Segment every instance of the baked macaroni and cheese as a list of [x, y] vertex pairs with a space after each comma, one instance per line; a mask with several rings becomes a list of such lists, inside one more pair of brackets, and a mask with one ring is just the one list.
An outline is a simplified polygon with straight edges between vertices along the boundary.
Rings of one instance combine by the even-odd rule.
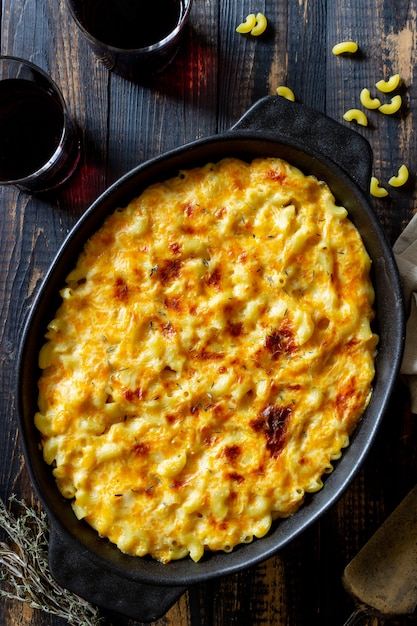
[[74, 513], [126, 553], [139, 556], [150, 555], [164, 563], [190, 555], [197, 562], [206, 551], [227, 551], [267, 534], [273, 520], [294, 514], [307, 494], [323, 488], [322, 476], [330, 472], [370, 399], [377, 339], [371, 328], [374, 294], [370, 278], [370, 260], [359, 234], [326, 185], [277, 158], [255, 159], [251, 164], [230, 158], [180, 173], [176, 178], [152, 185], [126, 207], [117, 209], [87, 242], [61, 293], [63, 302], [48, 327], [47, 340], [40, 353], [39, 410], [34, 419], [42, 436], [43, 454], [63, 495], [72, 500]]

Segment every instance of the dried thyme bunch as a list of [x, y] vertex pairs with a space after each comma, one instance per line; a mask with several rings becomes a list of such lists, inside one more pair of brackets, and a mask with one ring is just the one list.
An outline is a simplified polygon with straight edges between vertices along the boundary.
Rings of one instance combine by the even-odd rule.
[[16, 516], [8, 509], [0, 498], [0, 529], [6, 532], [10, 540], [10, 545], [0, 541], [0, 580], [7, 584], [4, 590], [0, 585], [0, 596], [24, 601], [29, 603], [32, 608], [39, 609], [65, 619], [70, 625], [83, 626], [98, 626], [101, 622], [97, 608], [75, 594], [59, 586], [49, 572], [47, 556], [48, 548], [48, 526], [45, 513], [38, 514], [13, 495], [9, 500], [20, 507], [21, 514]]

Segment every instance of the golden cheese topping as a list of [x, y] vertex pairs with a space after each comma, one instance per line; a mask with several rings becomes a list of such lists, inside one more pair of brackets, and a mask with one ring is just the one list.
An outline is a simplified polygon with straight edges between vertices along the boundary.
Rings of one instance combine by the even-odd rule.
[[87, 242], [61, 293], [62, 303], [49, 327], [40, 355], [39, 410], [34, 421], [42, 434], [43, 452], [63, 495], [73, 500], [74, 513], [125, 552], [139, 557], [148, 554], [165, 563], [189, 555], [197, 562], [206, 551], [227, 550], [267, 534], [274, 519], [291, 515], [300, 507], [306, 492], [315, 492], [341, 452], [370, 399], [377, 337], [371, 329], [374, 293], [370, 279], [370, 260], [359, 234], [326, 185], [277, 158], [258, 159], [249, 164], [232, 158], [179, 173], [179, 177], [151, 186], [125, 208], [117, 209]]

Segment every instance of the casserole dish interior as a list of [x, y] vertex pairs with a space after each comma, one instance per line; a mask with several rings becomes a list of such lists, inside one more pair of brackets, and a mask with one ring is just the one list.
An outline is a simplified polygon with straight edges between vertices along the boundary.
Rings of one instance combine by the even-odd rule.
[[[368, 191], [372, 161], [369, 145], [361, 136], [316, 112], [278, 97], [269, 97], [262, 100], [230, 131], [221, 135], [197, 141], [142, 164], [124, 176], [99, 197], [78, 222], [59, 251], [36, 297], [27, 320], [22, 339], [18, 367], [18, 405], [19, 423], [25, 455], [32, 482], [49, 516], [52, 528], [51, 548], [70, 542], [71, 552], [78, 550], [98, 568], [104, 568], [116, 576], [141, 584], [174, 587], [170, 602], [188, 586], [221, 575], [231, 574], [267, 559], [302, 532], [335, 503], [349, 484], [368, 452], [388, 404], [397, 376], [401, 360], [405, 330], [402, 294], [398, 273], [390, 246], [368, 199]], [[227, 157], [237, 157], [244, 160], [268, 156], [281, 157], [307, 174], [312, 174], [327, 183], [340, 204], [346, 207], [350, 218], [359, 230], [372, 261], [372, 275], [376, 298], [375, 330], [380, 338], [376, 360], [376, 375], [372, 398], [351, 439], [350, 445], [336, 463], [334, 471], [325, 478], [323, 490], [307, 497], [301, 508], [292, 516], [274, 523], [270, 532], [264, 538], [237, 547], [230, 553], [208, 553], [197, 565], [188, 559], [164, 565], [150, 558], [131, 557], [121, 552], [82, 521], [77, 520], [68, 501], [63, 498], [56, 487], [50, 468], [44, 462], [33, 417], [37, 409], [37, 383], [40, 373], [37, 363], [37, 356], [44, 339], [46, 327], [59, 305], [59, 293], [85, 242], [101, 225], [107, 215], [120, 206], [124, 206], [150, 184], [177, 175], [179, 170], [201, 165]]]

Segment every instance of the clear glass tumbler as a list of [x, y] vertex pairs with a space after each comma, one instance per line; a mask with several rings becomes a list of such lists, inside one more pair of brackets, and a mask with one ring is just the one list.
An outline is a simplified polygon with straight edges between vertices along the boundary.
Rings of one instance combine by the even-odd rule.
[[80, 141], [78, 132], [70, 117], [62, 95], [58, 87], [43, 70], [27, 60], [9, 56], [0, 56], [0, 185], [13, 185], [27, 192], [33, 193], [49, 191], [63, 184], [74, 173], [80, 158]]
[[148, 79], [166, 68], [174, 59], [178, 51], [191, 10], [192, 0], [149, 0], [145, 2], [136, 0], [66, 0], [71, 14], [82, 33], [96, 54], [108, 69], [130, 80], [139, 82]]

